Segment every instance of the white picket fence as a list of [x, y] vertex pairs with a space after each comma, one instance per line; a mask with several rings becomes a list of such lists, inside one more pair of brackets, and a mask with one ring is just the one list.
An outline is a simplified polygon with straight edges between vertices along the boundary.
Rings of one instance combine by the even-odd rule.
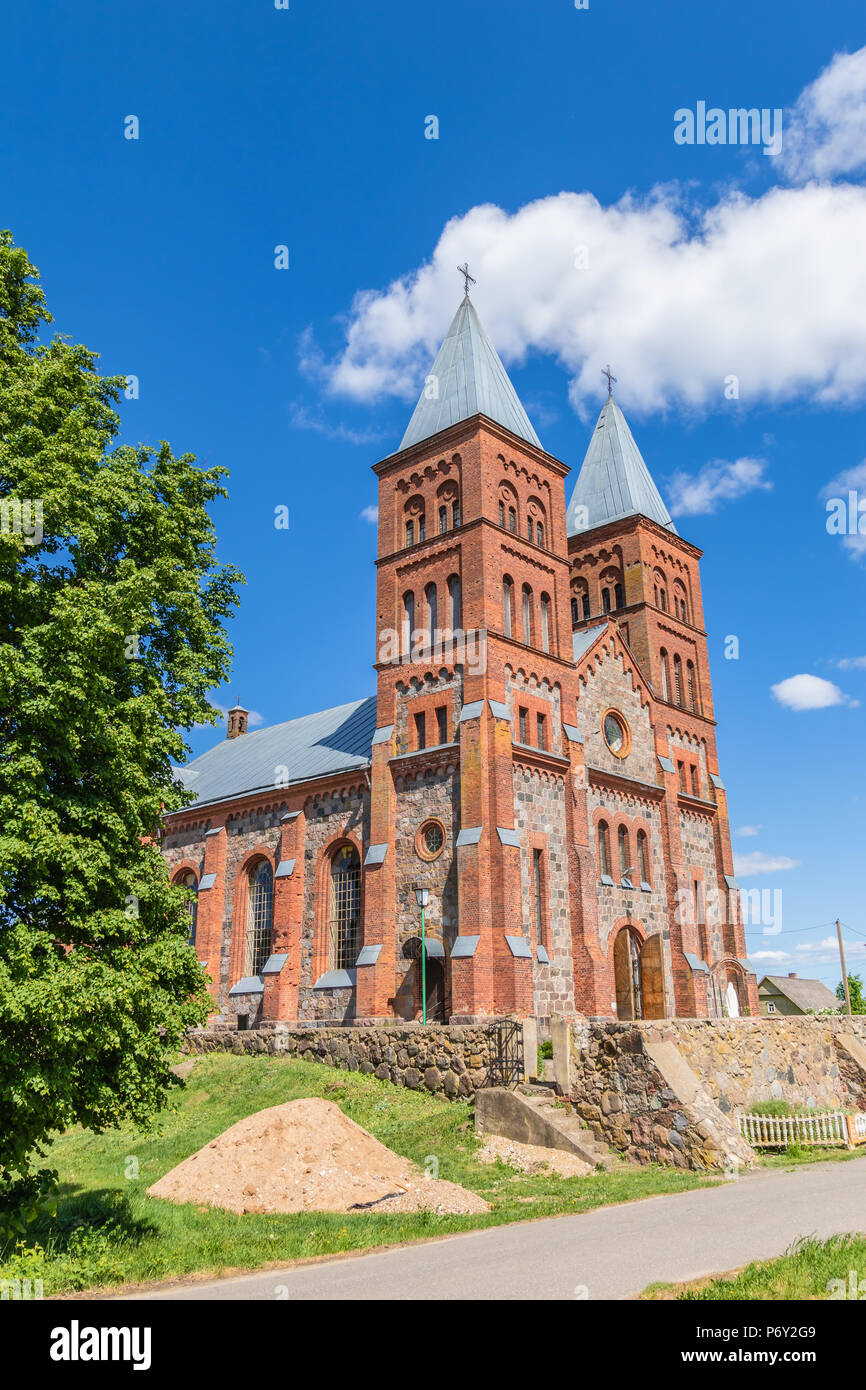
[[778, 1116], [741, 1113], [737, 1116], [741, 1135], [753, 1147], [787, 1147], [793, 1145], [828, 1147], [838, 1146], [851, 1147], [866, 1142], [866, 1111], [851, 1116], [835, 1111], [804, 1115]]

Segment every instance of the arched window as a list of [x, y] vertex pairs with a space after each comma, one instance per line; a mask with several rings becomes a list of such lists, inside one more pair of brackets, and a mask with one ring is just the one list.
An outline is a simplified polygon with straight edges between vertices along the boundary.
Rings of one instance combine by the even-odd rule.
[[682, 663], [680, 655], [674, 655], [674, 676], [675, 698], [677, 705], [684, 706], [683, 692], [682, 671]]
[[544, 541], [544, 529], [541, 522], [536, 522], [536, 542], [539, 547], [543, 547]]
[[440, 533], [446, 532], [448, 528], [447, 513], [447, 508], [444, 504], [439, 507], [439, 529]]
[[425, 588], [426, 614], [426, 624], [430, 644], [435, 643], [438, 623], [437, 584], [431, 582]]
[[459, 575], [453, 574], [447, 580], [449, 599], [449, 620], [451, 631], [456, 631], [462, 627], [462, 606], [461, 583]]
[[245, 962], [244, 976], [255, 976], [260, 974], [271, 952], [273, 905], [273, 871], [268, 860], [260, 860], [249, 873]]
[[426, 519], [423, 513], [418, 516], [418, 536], [419, 542], [424, 541], [426, 537]]
[[413, 545], [415, 541], [415, 535], [414, 522], [410, 520], [406, 522], [406, 546], [409, 547]]
[[582, 599], [582, 614], [584, 619], [588, 619], [590, 616], [590, 602], [588, 592], [584, 592]]
[[533, 522], [531, 517], [527, 517], [527, 537], [531, 543], [533, 539]]
[[618, 845], [619, 867], [621, 878], [625, 879], [629, 871], [634, 868], [630, 861], [630, 855], [629, 834], [626, 826], [620, 825], [617, 835], [618, 841]]
[[579, 606], [578, 601], [576, 597], [571, 597], [571, 617], [573, 625], [575, 625], [580, 621]]
[[331, 862], [329, 930], [330, 946], [330, 969], [352, 970], [357, 962], [359, 944], [360, 898], [361, 868], [359, 855], [355, 846], [343, 845], [336, 851]]
[[522, 606], [523, 640], [526, 645], [533, 645], [533, 598], [532, 591], [529, 585], [524, 585], [522, 591]]
[[499, 518], [499, 523], [503, 528], [505, 525], [505, 507], [504, 503], [501, 499], [498, 504]]
[[408, 652], [414, 643], [415, 621], [415, 599], [413, 591], [407, 591], [403, 596], [403, 631], [402, 640], [404, 652]]
[[452, 523], [454, 528], [460, 527], [461, 519], [460, 504], [459, 499], [453, 503], [452, 514]]
[[599, 866], [601, 875], [610, 877], [609, 830], [606, 821], [599, 821], [597, 829], [597, 835]]
[[638, 861], [638, 868], [640, 880], [642, 884], [650, 884], [649, 871], [649, 863], [648, 842], [646, 832], [639, 829], [637, 837]]
[[697, 698], [695, 668], [691, 660], [687, 661], [687, 682], [689, 706], [694, 711], [698, 709]]
[[604, 613], [609, 613], [611, 610], [611, 593], [609, 588], [605, 587], [602, 592], [602, 609]]
[[669, 672], [668, 655], [665, 649], [662, 649], [660, 654], [661, 672], [661, 692], [663, 700], [669, 700]]
[[507, 574], [503, 579], [502, 592], [502, 622], [504, 635], [510, 638], [513, 634], [513, 582]]
[[517, 521], [516, 510], [511, 506], [508, 511], [508, 521], [510, 532], [517, 532]]
[[188, 891], [187, 909], [190, 921], [189, 928], [189, 944], [195, 946], [197, 918], [197, 893], [198, 883], [196, 875], [193, 871], [189, 870], [180, 874], [174, 882]]
[[546, 652], [550, 652], [550, 598], [546, 593], [542, 593], [540, 600], [541, 622], [541, 637], [542, 649]]
[[614, 587], [614, 607], [618, 610], [624, 607], [624, 592], [622, 583], [617, 582]]

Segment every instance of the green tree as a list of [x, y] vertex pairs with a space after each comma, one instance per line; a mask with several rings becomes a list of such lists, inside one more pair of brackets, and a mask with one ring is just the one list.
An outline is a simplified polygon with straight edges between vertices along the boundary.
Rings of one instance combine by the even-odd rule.
[[[848, 973], [848, 983], [852, 1014], [866, 1014], [866, 999], [864, 999], [864, 987], [860, 975], [853, 975]], [[840, 981], [836, 989], [836, 997], [844, 1003], [845, 999], [844, 982]]]
[[61, 338], [38, 341], [50, 318], [35, 268], [6, 231], [0, 237], [0, 1037], [0, 1209], [15, 1210], [50, 1182], [50, 1170], [41, 1168], [46, 1137], [77, 1122], [97, 1132], [127, 1120], [146, 1127], [166, 1104], [174, 1080], [168, 1068], [186, 1029], [207, 1017], [206, 980], [188, 940], [186, 893], [170, 885], [156, 841], [161, 814], [189, 803], [172, 770], [188, 753], [183, 731], [218, 718], [206, 695], [227, 676], [231, 652], [222, 623], [237, 605], [238, 571], [217, 561], [208, 504], [224, 494], [222, 468], [198, 469], [191, 454], [176, 458], [165, 442], [157, 449], [119, 445], [117, 403], [126, 381], [97, 374], [95, 353]]

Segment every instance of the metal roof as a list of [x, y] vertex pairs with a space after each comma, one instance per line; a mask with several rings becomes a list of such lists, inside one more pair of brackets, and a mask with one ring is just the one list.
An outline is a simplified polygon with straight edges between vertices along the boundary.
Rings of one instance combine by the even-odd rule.
[[376, 697], [364, 699], [225, 740], [180, 769], [178, 776], [182, 784], [195, 793], [198, 805], [218, 802], [261, 790], [273, 791], [300, 781], [365, 766], [371, 762], [371, 745], [376, 726]]
[[[542, 447], [522, 404], [493, 345], [487, 335], [467, 295], [459, 307], [433, 365], [400, 446], [402, 450], [478, 413], [482, 413], [537, 447]], [[433, 386], [436, 393], [434, 398], [427, 399]]]
[[[631, 515], [643, 515], [676, 534], [676, 528], [652, 478], [623, 414], [613, 397], [609, 396], [600, 414], [567, 509], [567, 534], [573, 535]], [[585, 522], [578, 514], [578, 508], [585, 508]]]
[[573, 634], [573, 658], [576, 663], [581, 659], [601, 634], [606, 630], [607, 624], [603, 623], [589, 628], [583, 629]]

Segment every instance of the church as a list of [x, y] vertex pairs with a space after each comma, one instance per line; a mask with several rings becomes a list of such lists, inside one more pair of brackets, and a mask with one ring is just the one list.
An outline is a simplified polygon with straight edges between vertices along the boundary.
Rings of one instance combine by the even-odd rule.
[[215, 1020], [248, 1029], [266, 1023], [348, 1025], [396, 1020], [472, 1023], [508, 1016], [586, 1015], [622, 1019], [759, 1015], [756, 978], [748, 969], [723, 782], [719, 770], [697, 547], [678, 534], [611, 388], [566, 505], [566, 465], [545, 451], [466, 290], [398, 449], [373, 467], [379, 485], [375, 694], [250, 733], [242, 706], [229, 711], [226, 740], [186, 765], [179, 776], [196, 801], [165, 819], [161, 844], [172, 879], [190, 890], [191, 937], [210, 978]]

